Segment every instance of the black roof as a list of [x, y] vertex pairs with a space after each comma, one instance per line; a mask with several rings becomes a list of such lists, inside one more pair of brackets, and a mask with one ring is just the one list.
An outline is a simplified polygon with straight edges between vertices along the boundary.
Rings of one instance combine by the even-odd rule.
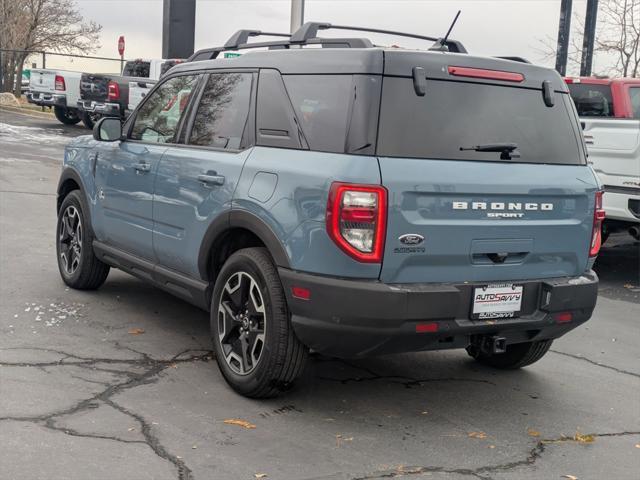
[[[266, 68], [275, 69], [284, 74], [367, 74], [411, 77], [414, 66], [424, 68], [427, 79], [463, 80], [470, 82], [504, 84], [523, 87], [541, 89], [543, 81], [548, 80], [556, 91], [568, 92], [567, 86], [555, 70], [526, 63], [493, 57], [484, 57], [457, 53], [372, 47], [370, 48], [310, 48], [250, 51], [238, 57], [188, 62], [182, 63], [172, 68], [171, 73], [191, 71], [217, 69], [255, 69]], [[453, 77], [447, 72], [450, 66], [521, 73], [524, 77], [524, 81], [517, 83], [488, 79]]]

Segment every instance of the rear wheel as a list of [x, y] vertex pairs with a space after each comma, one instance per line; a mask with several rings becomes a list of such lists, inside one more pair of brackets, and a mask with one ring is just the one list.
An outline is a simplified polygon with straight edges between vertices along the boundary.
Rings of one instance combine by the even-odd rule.
[[222, 374], [231, 387], [239, 393], [248, 397], [257, 398], [273, 397], [290, 388], [294, 380], [302, 373], [307, 355], [307, 350], [294, 335], [285, 296], [277, 271], [266, 248], [250, 248], [238, 251], [227, 260], [219, 274], [214, 288], [211, 310], [211, 332], [218, 365]]
[[57, 119], [62, 123], [66, 125], [74, 125], [81, 121], [80, 117], [77, 110], [59, 106], [54, 106], [54, 113]]
[[95, 124], [100, 119], [100, 115], [99, 114], [83, 111], [81, 117], [82, 121], [86, 128], [92, 130]]
[[64, 282], [72, 288], [85, 290], [98, 288], [103, 284], [109, 274], [109, 266], [100, 261], [93, 252], [92, 243], [93, 237], [86, 220], [87, 215], [81, 195], [77, 189], [68, 194], [63, 201], [59, 211], [56, 234], [56, 246], [59, 271]]
[[480, 363], [489, 366], [500, 369], [518, 369], [534, 363], [542, 358], [550, 348], [552, 344], [553, 340], [542, 340], [542, 341], [522, 343], [507, 345], [505, 353], [489, 355], [482, 352], [477, 348], [473, 346], [467, 347], [467, 353]]

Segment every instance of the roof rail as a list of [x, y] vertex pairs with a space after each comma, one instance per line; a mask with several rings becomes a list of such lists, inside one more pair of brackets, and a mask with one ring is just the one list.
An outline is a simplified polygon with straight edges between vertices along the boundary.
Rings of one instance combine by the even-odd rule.
[[[322, 22], [307, 22], [291, 35], [290, 40], [290, 44], [304, 44], [313, 38], [317, 38], [317, 34], [319, 30], [337, 29], [342, 30], [358, 31], [391, 35], [433, 41], [437, 43], [442, 41], [442, 39], [434, 37], [420, 35], [409, 33], [387, 30], [354, 26], [338, 25], [334, 25], [330, 23]], [[464, 47], [461, 42], [454, 40], [447, 40], [443, 43], [448, 47], [450, 52], [467, 53], [467, 51]]]
[[[216, 59], [221, 52], [232, 50], [240, 50], [258, 48], [281, 49], [288, 49], [293, 44], [288, 40], [281, 40], [283, 41], [260, 42], [231, 45], [231, 41], [228, 41], [224, 46], [204, 49], [196, 51], [193, 55], [186, 60], [187, 62]], [[374, 46], [368, 39], [362, 38], [313, 38], [304, 43], [304, 45], [320, 45], [324, 48], [370, 48]], [[295, 45], [303, 45], [301, 43]]]
[[264, 32], [258, 30], [239, 30], [231, 36], [224, 45], [224, 48], [230, 49], [234, 49], [239, 47], [240, 45], [247, 44], [249, 37], [266, 36], [285, 37], [289, 37], [292, 35], [284, 33]]

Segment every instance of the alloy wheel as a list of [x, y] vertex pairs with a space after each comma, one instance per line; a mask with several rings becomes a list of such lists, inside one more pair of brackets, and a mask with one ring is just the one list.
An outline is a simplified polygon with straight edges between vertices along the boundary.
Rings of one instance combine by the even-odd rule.
[[59, 243], [60, 260], [65, 271], [68, 275], [74, 274], [78, 268], [80, 264], [82, 252], [83, 240], [82, 223], [78, 209], [71, 204], [64, 211], [60, 224], [58, 241]]
[[218, 338], [225, 361], [232, 371], [240, 375], [247, 375], [255, 369], [261, 357], [265, 344], [266, 322], [266, 312], [263, 297], [257, 282], [249, 273], [242, 271], [233, 274], [227, 281], [221, 293], [217, 311], [218, 331]]

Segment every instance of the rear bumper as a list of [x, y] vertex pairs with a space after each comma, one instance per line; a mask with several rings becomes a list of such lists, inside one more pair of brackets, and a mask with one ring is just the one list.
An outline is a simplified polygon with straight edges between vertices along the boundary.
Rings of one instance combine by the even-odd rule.
[[54, 106], [67, 107], [67, 102], [66, 95], [62, 94], [55, 94], [43, 92], [39, 92], [29, 91], [26, 96], [28, 102], [39, 106]]
[[121, 116], [121, 111], [119, 103], [104, 102], [89, 100], [79, 100], [77, 103], [77, 108], [82, 111], [93, 113], [98, 113], [105, 116]]
[[[464, 348], [470, 344], [474, 336], [499, 335], [506, 338], [507, 344], [546, 339], [557, 338], [589, 319], [596, 304], [598, 281], [595, 272], [590, 271], [579, 277], [512, 282], [524, 286], [521, 316], [517, 318], [496, 320], [470, 320], [470, 314], [473, 288], [487, 284], [383, 284], [377, 281], [349, 280], [306, 274], [280, 268], [279, 271], [292, 315], [292, 324], [299, 339], [312, 349], [325, 354], [340, 357], [352, 357], [437, 349]], [[426, 322], [437, 324], [437, 332], [416, 333], [416, 325]], [[310, 300], [295, 298], [291, 292], [293, 286], [309, 289]], [[572, 312], [571, 322], [557, 323], [554, 313]]]
[[637, 224], [640, 223], [640, 189], [634, 188], [626, 188], [605, 186], [605, 193], [603, 197], [603, 205], [606, 212], [606, 219], [619, 221]]

